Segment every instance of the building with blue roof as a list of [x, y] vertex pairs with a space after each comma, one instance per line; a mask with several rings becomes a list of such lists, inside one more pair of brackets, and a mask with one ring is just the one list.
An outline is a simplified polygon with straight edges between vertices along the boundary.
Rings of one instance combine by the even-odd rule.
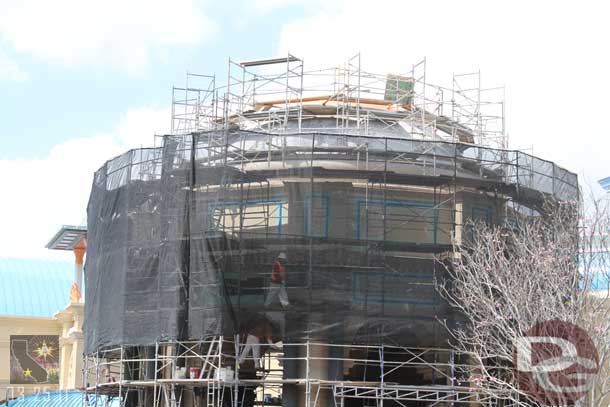
[[67, 305], [73, 278], [74, 263], [67, 261], [55, 261], [31, 259], [14, 259], [0, 258], [0, 303], [0, 316], [19, 316], [52, 318], [58, 310], [62, 309]]
[[62, 357], [70, 347], [69, 341], [62, 340], [75, 323], [75, 316], [82, 304], [70, 304], [70, 295], [74, 272], [74, 264], [69, 261], [53, 261], [49, 260], [0, 258], [0, 336], [0, 402], [19, 395], [61, 388], [62, 384], [67, 384], [66, 375], [61, 368]]
[[79, 391], [58, 391], [54, 392], [46, 392], [31, 394], [15, 398], [7, 403], [6, 401], [0, 405], [0, 407], [70, 407], [97, 406], [101, 405], [109, 407], [119, 407], [120, 404], [118, 399], [100, 395], [89, 395], [86, 399], [83, 392]]
[[[63, 226], [46, 247], [53, 249], [74, 251], [75, 261], [0, 258], [0, 357], [0, 406], [82, 406], [85, 399], [82, 392], [75, 390], [82, 388], [83, 346], [83, 301], [81, 295], [82, 262], [86, 248], [86, 228]], [[109, 400], [103, 400], [104, 404], [112, 405]]]

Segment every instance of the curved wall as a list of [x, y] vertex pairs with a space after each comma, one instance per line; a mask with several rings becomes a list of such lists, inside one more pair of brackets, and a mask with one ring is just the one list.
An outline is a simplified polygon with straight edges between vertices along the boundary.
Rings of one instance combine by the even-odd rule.
[[[96, 173], [88, 209], [89, 242], [86, 269], [86, 353], [100, 347], [120, 344], [145, 345], [161, 341], [250, 332], [265, 327], [277, 338], [309, 338], [348, 343], [392, 342], [407, 346], [435, 346], [446, 340], [438, 319], [454, 320], [454, 315], [434, 290], [434, 280], [444, 278], [444, 266], [434, 259], [450, 249], [451, 237], [461, 234], [462, 223], [470, 217], [488, 222], [507, 222], [524, 214], [534, 214], [546, 199], [562, 200], [579, 199], [576, 176], [551, 163], [519, 152], [489, 149], [463, 144], [329, 134], [302, 134], [274, 135], [241, 131], [200, 133], [187, 136], [166, 136], [160, 149], [133, 150], [110, 161]], [[285, 306], [275, 297], [265, 303], [273, 289], [270, 280], [272, 266], [279, 253], [286, 253], [286, 293], [291, 305]]]

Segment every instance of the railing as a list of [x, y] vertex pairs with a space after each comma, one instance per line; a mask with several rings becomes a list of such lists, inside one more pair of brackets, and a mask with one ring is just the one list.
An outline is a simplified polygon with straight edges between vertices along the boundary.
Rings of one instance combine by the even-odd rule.
[[[308, 341], [295, 343], [258, 344], [261, 355], [249, 354], [243, 355], [247, 340], [237, 335], [233, 337], [213, 337], [199, 341], [160, 342], [150, 346], [155, 351], [147, 355], [137, 354], [143, 348], [124, 346], [102, 349], [87, 356], [85, 366], [85, 382], [88, 394], [124, 395], [132, 389], [150, 389], [158, 399], [168, 386], [179, 385], [187, 389], [202, 388], [213, 389], [203, 393], [210, 400], [218, 400], [241, 387], [261, 388], [281, 398], [283, 385], [295, 385], [305, 392], [308, 407], [324, 406], [323, 399], [333, 398], [337, 407], [343, 405], [343, 399], [352, 398], [381, 400], [477, 403], [509, 397], [503, 390], [486, 388], [477, 380], [482, 366], [473, 364], [468, 355], [455, 353], [447, 348], [411, 348], [386, 344], [375, 345], [341, 344]], [[264, 391], [257, 394], [257, 405], [265, 405]], [[508, 368], [494, 367], [495, 374], [510, 374]], [[261, 357], [261, 367], [256, 369], [256, 358]]]
[[190, 165], [191, 158], [196, 159], [196, 168], [213, 167], [228, 165], [248, 170], [265, 170], [265, 163], [268, 168], [278, 168], [276, 162], [282, 167], [302, 167], [330, 166], [330, 162], [348, 161], [353, 172], [407, 172], [412, 175], [435, 176], [439, 175], [477, 179], [534, 190], [562, 201], [577, 200], [579, 196], [577, 176], [553, 163], [516, 150], [500, 150], [468, 144], [420, 140], [313, 133], [285, 134], [274, 134], [240, 131], [228, 132], [212, 131], [192, 135], [178, 136], [165, 136], [165, 146], [155, 149], [143, 149], [131, 150], [109, 161], [96, 172], [95, 184], [103, 189], [112, 190], [133, 181], [151, 181], [161, 178], [162, 168], [184, 168]]

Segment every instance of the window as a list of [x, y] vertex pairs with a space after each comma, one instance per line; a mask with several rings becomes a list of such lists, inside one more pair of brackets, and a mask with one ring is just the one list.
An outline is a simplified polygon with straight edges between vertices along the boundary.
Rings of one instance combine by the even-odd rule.
[[[329, 229], [329, 197], [325, 195], [320, 195], [314, 194], [313, 197], [307, 196], [305, 199], [303, 209], [304, 207], [304, 232], [306, 236], [323, 237], [328, 237]], [[311, 222], [309, 219], [311, 212]]]
[[475, 222], [484, 222], [489, 225], [491, 224], [492, 220], [492, 209], [488, 207], [472, 207], [471, 216], [471, 220]]
[[400, 201], [393, 200], [385, 202], [385, 212], [383, 201], [358, 201], [356, 206], [357, 210], [356, 219], [356, 239], [383, 240], [423, 243], [436, 243], [437, 237], [438, 211], [431, 202]]
[[208, 230], [218, 230], [223, 232], [236, 234], [242, 232], [260, 234], [265, 234], [282, 235], [288, 222], [288, 204], [281, 200], [272, 200], [270, 201], [248, 201], [242, 205], [236, 202], [226, 202], [217, 204], [211, 203], [208, 208]]

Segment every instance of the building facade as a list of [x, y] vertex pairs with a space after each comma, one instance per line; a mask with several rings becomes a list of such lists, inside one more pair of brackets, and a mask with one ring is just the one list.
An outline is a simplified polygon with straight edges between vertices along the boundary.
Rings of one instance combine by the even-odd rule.
[[[23, 405], [24, 396], [32, 395], [27, 399], [34, 403], [41, 402], [31, 396], [43, 393], [47, 399], [51, 400], [50, 392], [82, 389], [83, 351], [83, 327], [84, 304], [79, 289], [78, 275], [82, 270], [82, 258], [84, 254], [82, 243], [76, 250], [75, 262], [62, 262], [46, 260], [18, 259], [0, 259], [0, 278], [3, 282], [0, 286], [0, 366], [0, 402], [15, 403], [18, 399]], [[82, 234], [76, 243], [84, 241]]]
[[[546, 201], [577, 201], [577, 176], [551, 162], [506, 147], [502, 128], [492, 124], [504, 116], [484, 115], [488, 102], [472, 108], [472, 98], [456, 88], [450, 101], [441, 99], [442, 87], [431, 92], [415, 65], [411, 76], [373, 74], [362, 71], [357, 60], [350, 60], [345, 69], [304, 73], [301, 59], [290, 57], [229, 64], [228, 83], [217, 87], [212, 76], [208, 88], [185, 87], [183, 98], [174, 98], [173, 133], [164, 137], [160, 148], [132, 150], [107, 162], [95, 174], [88, 210], [89, 236], [86, 283], [85, 373], [88, 393], [117, 395], [126, 406], [225, 406], [282, 405], [287, 407], [344, 405], [359, 406], [382, 403], [415, 405], [419, 402], [497, 402], [488, 395], [479, 394], [468, 382], [475, 368], [448, 346], [449, 329], [460, 328], [460, 318], [439, 294], [435, 285], [444, 282], [453, 244], [473, 237], [468, 226], [472, 220], [511, 226], [523, 218], [540, 215]], [[282, 66], [286, 70], [270, 77], [268, 68]]]

